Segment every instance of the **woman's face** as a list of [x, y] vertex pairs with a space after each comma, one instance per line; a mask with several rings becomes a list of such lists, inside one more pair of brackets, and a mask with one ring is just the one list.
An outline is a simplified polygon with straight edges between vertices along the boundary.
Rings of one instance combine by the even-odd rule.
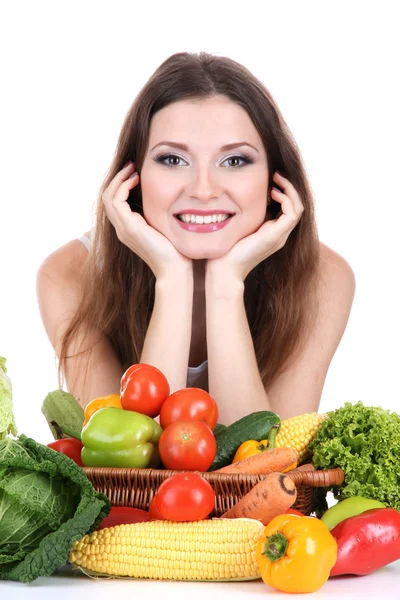
[[[224, 96], [193, 101], [185, 100], [171, 104], [156, 113], [151, 121], [149, 143], [140, 175], [144, 215], [147, 223], [167, 237], [181, 254], [192, 259], [210, 259], [222, 257], [241, 239], [256, 231], [265, 221], [267, 193], [269, 177], [266, 154], [260, 136], [244, 109]], [[234, 144], [238, 147], [223, 149], [224, 146]]]

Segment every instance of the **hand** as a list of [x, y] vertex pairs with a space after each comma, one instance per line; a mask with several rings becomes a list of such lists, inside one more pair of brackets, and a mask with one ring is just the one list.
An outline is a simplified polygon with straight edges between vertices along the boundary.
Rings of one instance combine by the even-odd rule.
[[286, 178], [275, 172], [272, 179], [285, 191], [282, 192], [276, 188], [272, 188], [271, 197], [281, 204], [282, 214], [277, 218], [266, 222], [254, 233], [240, 240], [223, 257], [216, 259], [207, 260], [207, 273], [217, 268], [225, 274], [229, 273], [243, 282], [250, 271], [261, 262], [283, 247], [292, 231], [299, 221], [304, 210], [304, 207], [297, 192], [292, 184]]
[[130, 192], [139, 182], [139, 176], [134, 170], [134, 163], [130, 163], [117, 173], [104, 192], [102, 198], [107, 216], [114, 227], [119, 240], [145, 261], [154, 274], [157, 280], [177, 269], [191, 267], [191, 260], [180, 253], [166, 237], [148, 224], [141, 215], [132, 211], [127, 201]]

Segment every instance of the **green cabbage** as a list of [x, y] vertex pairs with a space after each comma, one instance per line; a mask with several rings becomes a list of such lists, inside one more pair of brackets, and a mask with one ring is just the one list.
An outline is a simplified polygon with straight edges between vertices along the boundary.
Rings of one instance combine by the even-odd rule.
[[7, 371], [5, 364], [7, 359], [0, 356], [0, 440], [4, 439], [8, 434], [17, 435], [17, 430], [14, 419], [12, 403], [12, 388], [10, 378], [6, 375]]
[[96, 492], [83, 470], [68, 457], [46, 446], [40, 444], [22, 434], [18, 439], [8, 438], [0, 441], [0, 580], [5, 579], [28, 583], [40, 576], [50, 575], [58, 568], [66, 564], [70, 552], [75, 541], [96, 529], [102, 519], [109, 513], [111, 506], [109, 499], [102, 493]]
[[[322, 424], [309, 448], [314, 466], [321, 469], [342, 468], [345, 475], [345, 480], [341, 487], [322, 488], [325, 494], [329, 490], [333, 491], [335, 498], [340, 500], [353, 496], [361, 496], [378, 500], [390, 507], [400, 510], [400, 415], [378, 407], [366, 407], [361, 401], [354, 404], [347, 402], [344, 406], [334, 411], [328, 412], [328, 417]], [[321, 493], [318, 493], [319, 501], [322, 505]]]

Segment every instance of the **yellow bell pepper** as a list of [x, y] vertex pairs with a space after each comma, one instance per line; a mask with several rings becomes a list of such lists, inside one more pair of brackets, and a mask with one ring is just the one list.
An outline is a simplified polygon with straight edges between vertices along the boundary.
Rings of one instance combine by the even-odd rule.
[[95, 398], [95, 399], [88, 403], [84, 410], [84, 421], [83, 426], [85, 426], [89, 420], [91, 416], [101, 408], [112, 407], [123, 409], [122, 408], [119, 394], [112, 394], [107, 396]]
[[260, 453], [266, 450], [268, 446], [268, 440], [263, 440], [259, 441], [253, 440], [248, 440], [241, 444], [237, 450], [232, 462], [237, 462], [237, 461], [245, 459], [249, 457]]
[[304, 593], [313, 592], [322, 587], [329, 577], [331, 570], [337, 561], [337, 545], [336, 541], [325, 524], [315, 517], [302, 517], [295, 515], [283, 514], [274, 518], [265, 528], [263, 534], [256, 547], [256, 556], [262, 578], [264, 582], [274, 588], [291, 593]]
[[[248, 440], [241, 444], [237, 450], [232, 462], [236, 462], [250, 457], [268, 450], [268, 440], [263, 440], [259, 441], [255, 440]], [[287, 472], [297, 467], [297, 462], [291, 465], [286, 469], [282, 472]]]

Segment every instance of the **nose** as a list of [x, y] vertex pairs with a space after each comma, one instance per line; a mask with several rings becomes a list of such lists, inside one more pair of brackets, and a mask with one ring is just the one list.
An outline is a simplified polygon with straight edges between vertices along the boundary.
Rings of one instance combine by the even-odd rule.
[[218, 182], [218, 178], [212, 167], [208, 166], [205, 166], [201, 168], [195, 169], [186, 189], [188, 196], [196, 199], [202, 202], [208, 202], [214, 198], [218, 198], [221, 194], [221, 188]]

